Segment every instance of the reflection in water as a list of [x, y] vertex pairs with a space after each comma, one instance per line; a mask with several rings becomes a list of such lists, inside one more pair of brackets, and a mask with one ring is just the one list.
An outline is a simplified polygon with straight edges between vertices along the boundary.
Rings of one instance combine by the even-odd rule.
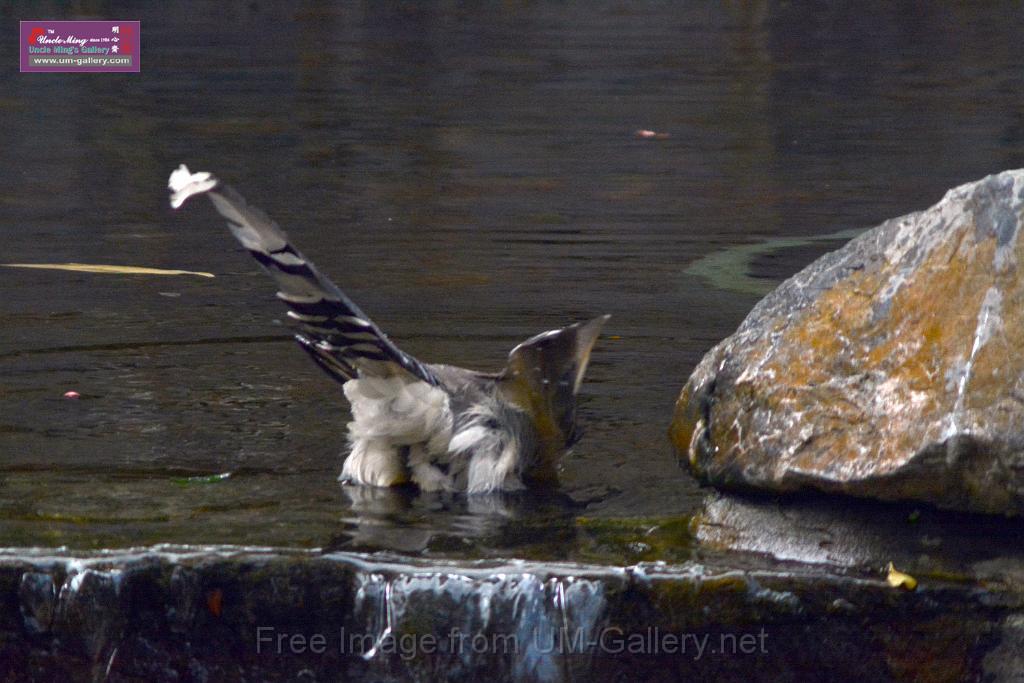
[[[821, 243], [828, 243], [829, 251], [839, 248], [847, 241], [864, 232], [861, 228], [828, 234], [793, 238], [770, 238], [758, 243], [733, 246], [710, 254], [693, 263], [685, 269], [684, 274], [701, 278], [718, 290], [748, 294], [765, 295], [778, 286], [777, 269], [764, 276], [758, 277], [752, 273], [758, 260], [777, 255], [785, 250], [808, 247]], [[804, 255], [803, 264], [814, 260]]]
[[786, 562], [829, 565], [877, 575], [889, 561], [921, 578], [966, 580], [970, 577], [1015, 581], [1024, 568], [1024, 524], [1023, 520], [938, 510], [924, 505], [887, 503], [855, 499], [838, 499], [818, 492], [779, 499], [769, 496], [708, 495], [701, 512], [695, 517], [694, 534], [705, 551], [746, 551]]
[[519, 555], [541, 554], [546, 547], [562, 542], [573, 535], [573, 517], [583, 506], [565, 494], [554, 490], [537, 490], [471, 495], [448, 492], [420, 492], [414, 487], [385, 488], [341, 485], [345, 495], [351, 502], [351, 515], [343, 519], [347, 529], [329, 542], [328, 550], [387, 550], [418, 553], [465, 553], [473, 548], [495, 556], [512, 552]]

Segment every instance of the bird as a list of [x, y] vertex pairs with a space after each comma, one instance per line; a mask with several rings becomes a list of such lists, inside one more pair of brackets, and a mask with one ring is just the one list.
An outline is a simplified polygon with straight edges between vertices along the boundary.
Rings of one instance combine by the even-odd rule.
[[261, 210], [252, 206], [235, 190], [208, 172], [193, 173], [183, 164], [169, 175], [170, 205], [177, 210], [192, 196], [207, 195], [236, 239], [277, 283], [277, 297], [286, 305], [299, 347], [329, 376], [341, 384], [353, 418], [347, 425], [349, 449], [338, 480], [353, 486], [392, 487], [413, 484], [422, 491], [452, 491], [475, 495], [557, 485], [558, 463], [581, 437], [576, 423], [577, 397], [594, 346], [609, 314], [534, 335], [513, 348], [503, 371], [486, 373], [446, 364], [424, 363], [403, 351], [353, 302], [290, 242], [284, 231]]

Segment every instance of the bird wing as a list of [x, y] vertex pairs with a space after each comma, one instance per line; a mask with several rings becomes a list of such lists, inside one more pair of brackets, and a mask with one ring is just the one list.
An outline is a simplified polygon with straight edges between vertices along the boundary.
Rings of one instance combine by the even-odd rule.
[[279, 287], [277, 295], [288, 307], [288, 316], [299, 329], [296, 339], [313, 360], [334, 379], [344, 382], [362, 374], [387, 377], [403, 371], [431, 385], [438, 386], [439, 380], [429, 368], [401, 350], [332, 282], [325, 276], [290, 243], [285, 233], [260, 209], [250, 206], [238, 192], [207, 172], [191, 173], [184, 164], [170, 175], [171, 204], [176, 210], [192, 195], [207, 194], [235, 237], [274, 279]]

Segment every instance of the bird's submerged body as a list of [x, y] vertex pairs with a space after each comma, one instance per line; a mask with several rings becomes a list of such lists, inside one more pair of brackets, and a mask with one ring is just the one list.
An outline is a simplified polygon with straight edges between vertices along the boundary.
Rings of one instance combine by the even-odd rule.
[[235, 191], [207, 173], [192, 174], [183, 165], [170, 176], [171, 204], [177, 209], [192, 195], [207, 193], [235, 236], [278, 283], [278, 296], [289, 308], [288, 316], [298, 325], [297, 341], [320, 367], [341, 384], [353, 412], [348, 426], [350, 449], [339, 478], [353, 484], [380, 486], [414, 484], [424, 490], [456, 490], [479, 493], [519, 489], [532, 482], [554, 482], [558, 458], [576, 441], [575, 400], [594, 343], [607, 315], [536, 336], [514, 348], [504, 372], [489, 374], [447, 365], [421, 363], [397, 348], [369, 318], [290, 244], [285, 234], [263, 212], [249, 206]]
[[526, 412], [508, 404], [495, 394], [496, 379], [449, 366], [430, 366], [438, 375], [442, 384], [435, 386], [398, 376], [386, 378], [364, 377], [347, 381], [343, 390], [352, 407], [353, 420], [349, 424], [350, 453], [344, 464], [341, 478], [352, 482], [383, 486], [413, 483], [425, 490], [463, 490], [474, 493], [523, 488], [523, 476], [531, 476], [536, 440]]

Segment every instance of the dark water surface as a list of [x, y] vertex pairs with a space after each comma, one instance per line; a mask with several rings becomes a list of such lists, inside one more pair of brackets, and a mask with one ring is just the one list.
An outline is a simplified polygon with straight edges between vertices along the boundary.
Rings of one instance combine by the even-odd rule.
[[[803, 239], [866, 227], [937, 201], [948, 187], [1022, 164], [1024, 141], [1024, 22], [1018, 4], [851, 3], [846, 9], [799, 3], [365, 3], [334, 6], [257, 2], [80, 3], [12, 3], [4, 19], [105, 17], [142, 20], [141, 75], [17, 74], [14, 42], [0, 40], [0, 206], [1, 262], [80, 262], [210, 271], [216, 278], [94, 274], [0, 268], [0, 546], [120, 547], [161, 542], [393, 549], [427, 553], [512, 554], [615, 560], [670, 558], [687, 547], [686, 517], [700, 507], [704, 494], [676, 463], [665, 435], [677, 393], [701, 355], [735, 328], [758, 297], [729, 280], [779, 282], [838, 242]], [[537, 332], [601, 313], [613, 314], [584, 384], [580, 419], [587, 433], [562, 471], [563, 495], [472, 500], [365, 491], [354, 500], [337, 483], [348, 411], [341, 394], [290, 341], [271, 285], [202, 202], [176, 215], [167, 207], [166, 176], [181, 162], [218, 173], [279, 221], [303, 249], [405, 349], [424, 360], [498, 370], [512, 345]], [[711, 283], [686, 269], [725, 249], [782, 237], [777, 255], [761, 251]], [[638, 128], [668, 133], [664, 139], [638, 139]]]

